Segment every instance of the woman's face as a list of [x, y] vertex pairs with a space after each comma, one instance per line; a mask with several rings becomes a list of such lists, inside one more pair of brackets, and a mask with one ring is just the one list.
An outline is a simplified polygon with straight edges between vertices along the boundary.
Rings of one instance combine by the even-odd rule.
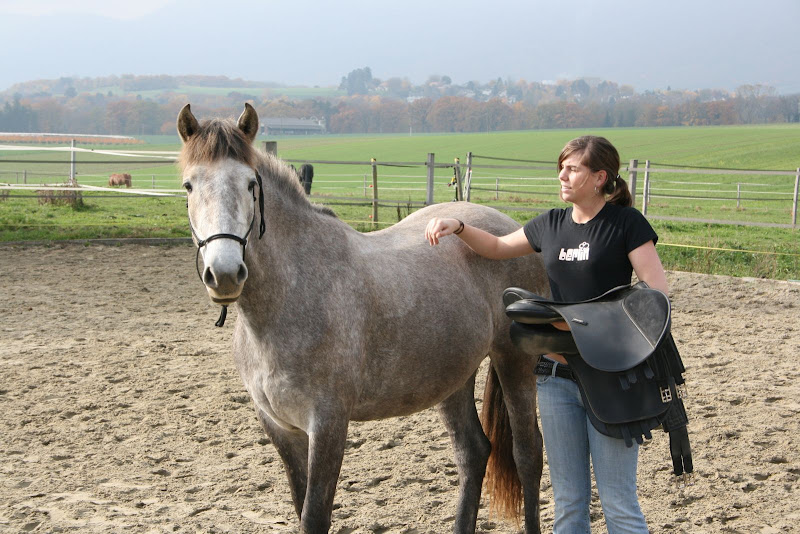
[[560, 191], [560, 196], [563, 201], [573, 203], [581, 203], [594, 197], [602, 197], [595, 190], [596, 187], [598, 191], [602, 185], [604, 171], [592, 172], [590, 168], [581, 163], [581, 154], [572, 154], [563, 160], [559, 178], [561, 186]]

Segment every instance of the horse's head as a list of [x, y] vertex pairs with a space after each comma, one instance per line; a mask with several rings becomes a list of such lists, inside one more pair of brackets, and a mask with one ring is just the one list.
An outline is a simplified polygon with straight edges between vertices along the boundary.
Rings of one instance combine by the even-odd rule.
[[[245, 259], [246, 244], [258, 215], [259, 207], [256, 201], [256, 187], [260, 188], [260, 178], [255, 170], [256, 156], [252, 143], [258, 131], [258, 117], [253, 107], [247, 104], [237, 123], [218, 119], [198, 123], [187, 104], [180, 112], [177, 121], [177, 130], [183, 142], [180, 158], [183, 186], [187, 192], [187, 207], [193, 238], [203, 259], [204, 269], [200, 275], [212, 301], [224, 305], [235, 303], [241, 293], [248, 275]], [[255, 232], [259, 232], [258, 224]]]

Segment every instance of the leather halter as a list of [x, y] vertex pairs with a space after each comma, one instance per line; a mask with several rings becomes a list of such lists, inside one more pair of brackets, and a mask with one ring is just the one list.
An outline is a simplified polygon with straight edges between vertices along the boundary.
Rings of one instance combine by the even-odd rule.
[[[242, 245], [242, 261], [244, 262], [246, 258], [246, 253], [247, 239], [255, 222], [256, 210], [254, 206], [252, 219], [247, 231], [243, 237], [227, 233], [220, 233], [214, 234], [205, 239], [201, 239], [196, 232], [191, 221], [191, 217], [187, 215], [191, 232], [196, 242], [197, 248], [195, 263], [197, 273], [200, 280], [204, 283], [199, 267], [199, 256], [202, 248], [212, 241], [219, 239], [230, 239], [236, 241]], [[265, 231], [264, 212], [264, 199], [262, 179], [258, 171], [254, 171], [259, 188], [259, 194], [258, 199], [260, 215], [259, 236], [260, 240]], [[224, 325], [227, 314], [227, 305], [222, 305], [220, 316], [214, 326], [221, 327]], [[255, 192], [253, 192], [253, 200], [255, 204], [256, 199]]]

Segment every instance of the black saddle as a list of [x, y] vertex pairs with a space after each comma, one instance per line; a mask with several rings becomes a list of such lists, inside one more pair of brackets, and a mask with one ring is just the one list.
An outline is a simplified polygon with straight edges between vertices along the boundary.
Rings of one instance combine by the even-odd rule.
[[[567, 359], [580, 390], [590, 420], [595, 428], [603, 434], [625, 440], [628, 446], [652, 437], [650, 430], [660, 425], [669, 433], [675, 474], [691, 473], [693, 469], [686, 425], [688, 421], [682, 401], [685, 391], [682, 374], [685, 370], [670, 332], [671, 307], [667, 295], [642, 283], [631, 286], [617, 287], [596, 298], [581, 302], [561, 303], [551, 301], [520, 288], [508, 288], [503, 295], [507, 315], [513, 320], [510, 334], [515, 345], [533, 356], [549, 353], [560, 353]], [[562, 320], [568, 323], [570, 331], [560, 331], [550, 324]]]
[[[504, 295], [507, 315], [515, 321], [524, 324], [547, 324], [562, 320], [568, 323], [577, 349], [585, 361], [595, 369], [610, 372], [617, 372], [629, 370], [646, 360], [653, 352], [669, 329], [671, 309], [668, 297], [660, 291], [648, 287], [644, 284], [615, 288], [596, 298], [581, 302], [569, 303], [557, 303], [517, 288], [509, 288]], [[518, 295], [521, 299], [513, 300]]]

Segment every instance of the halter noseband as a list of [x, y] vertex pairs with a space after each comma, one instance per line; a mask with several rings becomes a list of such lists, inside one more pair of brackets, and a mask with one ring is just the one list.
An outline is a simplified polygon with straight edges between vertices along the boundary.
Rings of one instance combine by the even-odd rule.
[[[197, 243], [197, 249], [195, 263], [197, 273], [200, 280], [204, 283], [202, 275], [199, 268], [199, 257], [201, 249], [210, 242], [219, 239], [231, 239], [241, 244], [242, 248], [242, 261], [244, 262], [246, 258], [246, 254], [247, 238], [251, 231], [255, 221], [256, 211], [254, 207], [252, 219], [247, 231], [242, 238], [234, 234], [224, 233], [214, 234], [205, 239], [200, 239], [193, 226], [190, 216], [188, 217], [191, 232]], [[260, 216], [259, 235], [260, 240], [265, 231], [264, 212], [264, 199], [262, 179], [258, 171], [254, 171], [259, 188], [259, 194], [258, 199]], [[227, 314], [227, 305], [222, 305], [222, 309], [215, 326], [220, 327], [224, 325]], [[255, 192], [253, 192], [253, 201], [256, 202]]]

